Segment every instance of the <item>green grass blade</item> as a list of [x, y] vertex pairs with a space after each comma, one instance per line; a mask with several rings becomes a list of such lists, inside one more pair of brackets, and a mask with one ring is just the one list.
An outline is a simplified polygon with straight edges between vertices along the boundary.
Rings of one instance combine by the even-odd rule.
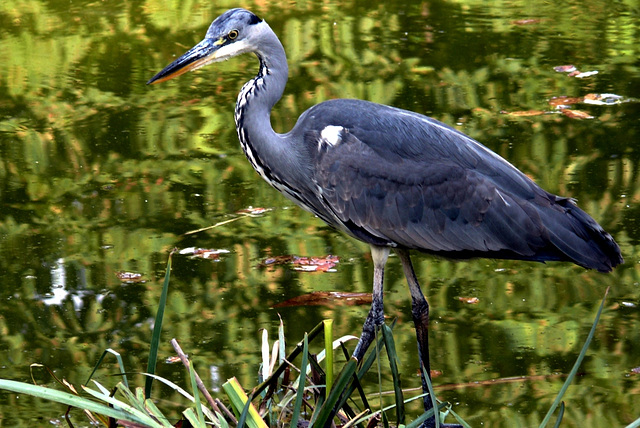
[[96, 398], [112, 405], [117, 409], [125, 412], [130, 415], [141, 419], [143, 424], [149, 424], [149, 426], [158, 427], [171, 427], [169, 423], [165, 418], [161, 421], [156, 421], [146, 413], [146, 410], [142, 411], [137, 409], [133, 406], [126, 403], [114, 397], [107, 395], [101, 393], [83, 386], [83, 391]]
[[[379, 337], [375, 344], [375, 348], [364, 361], [360, 369], [351, 373], [351, 378], [346, 378], [346, 384], [337, 380], [332, 389], [331, 396], [338, 400], [329, 407], [339, 409], [344, 407], [347, 401], [357, 388], [365, 408], [371, 410], [369, 403], [359, 381], [367, 372], [376, 360], [377, 355], [379, 355], [384, 345], [383, 337]], [[349, 358], [349, 355], [343, 343], [339, 343], [346, 357]], [[339, 376], [339, 378], [345, 373], [346, 365]], [[350, 386], [348, 383], [352, 377], [353, 381]], [[325, 420], [327, 415], [320, 412]], [[395, 325], [395, 321], [391, 325], [392, 329]], [[354, 369], [357, 370], [357, 362]], [[327, 403], [330, 401], [328, 397]], [[350, 361], [356, 361], [352, 359]]]
[[94, 380], [94, 385], [105, 395], [111, 395], [110, 391], [105, 387], [99, 383], [100, 382]]
[[102, 354], [84, 385], [87, 387], [91, 379], [99, 367], [106, 356], [109, 353], [115, 356], [116, 360], [117, 360], [122, 378], [122, 381], [127, 388], [129, 388], [128, 382], [124, 365], [121, 355], [116, 351], [108, 347]]
[[114, 407], [83, 397], [45, 387], [15, 381], [0, 379], [0, 389], [7, 390], [22, 394], [25, 394], [46, 400], [55, 402], [107, 416], [115, 419], [128, 421], [154, 428], [163, 428], [163, 425], [157, 422], [149, 416], [126, 404], [116, 399], [91, 390], [85, 387], [84, 390], [101, 400], [113, 405]]
[[[432, 410], [434, 410], [435, 416], [435, 428], [440, 428], [440, 424], [439, 409], [438, 405], [433, 387], [430, 376], [430, 373], [427, 373], [426, 368], [421, 364], [423, 375], [425, 379], [429, 394], [429, 398], [432, 404]], [[435, 409], [439, 410], [436, 414]]]
[[308, 338], [307, 333], [305, 333], [303, 341], [302, 359], [301, 366], [301, 373], [299, 379], [295, 403], [294, 404], [292, 416], [291, 421], [291, 427], [298, 427], [298, 421], [301, 411], [304, 394], [304, 387], [306, 379], [306, 368], [308, 364]]
[[194, 397], [185, 390], [173, 382], [167, 379], [157, 375], [146, 373], [142, 373], [143, 375], [152, 377], [156, 380], [166, 385], [172, 389], [176, 392], [184, 397], [188, 400], [194, 402]]
[[[146, 408], [144, 400], [139, 399], [142, 397], [137, 397], [129, 388], [125, 387], [123, 383], [118, 383], [116, 387], [121, 394], [126, 398], [130, 405], [134, 407], [139, 411], [146, 414]], [[102, 392], [105, 396], [110, 394]], [[94, 381], [96, 384], [98, 383]]]
[[[406, 425], [406, 428], [417, 428], [421, 426], [426, 419], [431, 417], [437, 412], [439, 413], [440, 409], [446, 407], [447, 403], [442, 403], [424, 413], [419, 417], [410, 423]], [[440, 420], [436, 416], [436, 421]], [[440, 424], [437, 421], [436, 424]]]
[[196, 380], [195, 371], [191, 362], [188, 367], [188, 371], [190, 376], [191, 386], [193, 392], [195, 408], [196, 408], [197, 418], [199, 423], [195, 426], [204, 428], [206, 426], [202, 408], [202, 405], [198, 388]]
[[236, 378], [232, 378], [223, 384], [223, 389], [227, 395], [235, 412], [240, 415], [238, 426], [243, 427], [245, 422], [250, 428], [267, 428], [266, 422], [264, 422], [238, 382]]
[[[283, 364], [280, 364], [273, 372], [270, 377], [254, 388], [252, 394], [252, 398], [254, 398], [269, 386], [274, 378], [280, 376], [285, 370], [289, 365], [287, 362], [283, 362]], [[316, 338], [323, 330], [323, 324], [319, 322], [308, 334], [308, 341], [310, 342]], [[292, 361], [295, 359], [302, 350], [303, 345], [301, 341], [296, 346], [290, 353], [286, 358], [286, 361]]]
[[357, 366], [357, 361], [352, 358], [347, 363], [339, 374], [331, 391], [328, 395], [326, 401], [318, 414], [315, 425], [324, 427], [331, 424], [330, 420], [334, 412], [334, 408], [340, 399], [352, 377], [356, 372]]
[[193, 409], [194, 408], [189, 408], [184, 411], [183, 412], [183, 416], [188, 420], [191, 425], [192, 426], [198, 428], [204, 428], [204, 426], [201, 421], [195, 413]]
[[382, 332], [389, 361], [393, 382], [396, 405], [397, 426], [405, 423], [405, 417], [404, 400], [400, 375], [398, 368], [398, 358], [393, 335], [389, 327], [383, 324], [382, 328]]
[[309, 426], [315, 426], [316, 421], [320, 411], [323, 407], [325, 402], [326, 402], [327, 394], [323, 395], [318, 396], [315, 407], [309, 421]]
[[388, 418], [386, 412], [382, 411], [381, 414], [383, 425], [384, 428], [389, 428], [389, 423]]
[[[168, 256], [167, 266], [160, 299], [154, 325], [150, 346], [148, 362], [147, 368], [147, 372], [151, 374], [155, 374], [155, 370], [161, 333], [164, 314], [168, 292], [171, 267], [172, 261], [171, 259], [173, 251]], [[153, 381], [153, 377], [147, 377], [145, 383], [145, 397], [150, 399]]]
[[591, 342], [595, 334], [596, 328], [603, 310], [605, 301], [609, 291], [609, 288], [607, 288], [597, 313], [586, 341], [574, 365], [561, 389], [548, 412], [540, 425], [540, 428], [545, 427], [551, 418], [556, 409], [560, 403], [564, 394], [573, 381], [584, 358]]
[[[375, 348], [364, 361], [361, 367], [358, 371], [353, 383], [349, 386], [348, 390], [344, 393], [342, 398], [337, 407], [340, 409], [357, 388], [365, 408], [371, 409], [365, 394], [360, 384], [359, 380], [363, 378], [376, 360], [377, 356], [381, 353], [384, 342], [383, 337], [379, 337], [375, 344]], [[391, 328], [396, 324], [393, 322]]]
[[565, 406], [564, 402], [561, 402], [560, 407], [559, 414], [556, 422], [554, 426], [554, 428], [559, 428], [560, 425], [563, 418], [565, 407]]
[[165, 420], [167, 419], [153, 401], [152, 399], [146, 399], [144, 400], [146, 412], [150, 415], [154, 417], [158, 420]]
[[219, 413], [220, 412], [215, 412], [215, 417], [218, 423], [219, 428], [229, 428], [228, 422], [226, 420], [223, 414]]
[[324, 320], [324, 328], [325, 350], [325, 357], [326, 385], [325, 390], [327, 394], [328, 394], [332, 387], [333, 383], [333, 332], [332, 328], [333, 324], [333, 320]]
[[449, 412], [456, 420], [458, 422], [465, 428], [471, 428], [471, 426], [458, 415], [453, 409], [448, 409]]

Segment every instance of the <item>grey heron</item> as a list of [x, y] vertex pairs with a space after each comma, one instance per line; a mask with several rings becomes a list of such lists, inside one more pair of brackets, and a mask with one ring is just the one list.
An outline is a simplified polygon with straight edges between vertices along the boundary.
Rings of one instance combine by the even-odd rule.
[[[258, 75], [243, 86], [237, 99], [235, 119], [239, 141], [247, 158], [259, 175], [277, 190], [336, 229], [370, 245], [374, 266], [373, 301], [353, 356], [361, 361], [374, 338], [376, 327], [383, 324], [383, 279], [385, 265], [391, 249], [398, 255], [409, 286], [422, 373], [430, 373], [428, 342], [429, 305], [420, 288], [408, 253], [413, 250], [451, 259], [488, 258], [534, 261], [568, 261], [589, 269], [607, 272], [624, 261], [613, 237], [570, 199], [548, 193], [504, 159], [468, 136], [436, 120], [413, 112], [361, 100], [335, 99], [315, 105], [302, 114], [291, 131], [281, 134], [274, 132], [270, 122], [271, 110], [283, 94], [288, 77], [288, 66], [284, 48], [275, 33], [263, 19], [244, 9], [232, 9], [215, 18], [203, 40], [152, 78], [148, 84], [163, 82], [191, 70], [245, 53], [254, 53], [259, 61]], [[431, 400], [425, 397], [425, 409], [431, 408]], [[432, 418], [426, 426], [434, 426]]]

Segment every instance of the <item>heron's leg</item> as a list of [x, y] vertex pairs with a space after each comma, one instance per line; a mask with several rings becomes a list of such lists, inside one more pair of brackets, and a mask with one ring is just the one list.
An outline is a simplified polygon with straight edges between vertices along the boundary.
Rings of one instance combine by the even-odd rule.
[[[429, 305], [421, 290], [411, 262], [408, 250], [402, 249], [395, 249], [396, 253], [400, 258], [407, 281], [409, 286], [412, 299], [412, 315], [416, 331], [419, 357], [421, 362], [421, 376], [423, 393], [428, 393], [428, 389], [424, 375], [425, 371], [430, 378], [430, 363], [428, 337], [429, 315]], [[426, 395], [423, 400], [425, 411], [432, 409], [433, 405], [430, 396]], [[421, 427], [431, 428], [435, 427], [435, 414], [434, 417], [427, 419]], [[461, 425], [453, 424], [440, 424], [441, 427], [462, 428]]]
[[[423, 392], [428, 392], [426, 381], [424, 377], [425, 372], [430, 375], [430, 364], [428, 338], [429, 314], [429, 305], [422, 292], [412, 265], [408, 250], [402, 249], [395, 249], [396, 254], [399, 256], [409, 287], [412, 300], [412, 315], [416, 331], [419, 357], [421, 365], [424, 369], [421, 373]], [[432, 406], [431, 396], [424, 396], [424, 407], [427, 412]]]
[[375, 338], [375, 329], [384, 323], [383, 291], [384, 268], [391, 249], [384, 247], [380, 247], [371, 245], [371, 252], [374, 265], [374, 273], [373, 288], [372, 303], [370, 311], [364, 323], [362, 334], [354, 351], [353, 356], [361, 362], [367, 350]]

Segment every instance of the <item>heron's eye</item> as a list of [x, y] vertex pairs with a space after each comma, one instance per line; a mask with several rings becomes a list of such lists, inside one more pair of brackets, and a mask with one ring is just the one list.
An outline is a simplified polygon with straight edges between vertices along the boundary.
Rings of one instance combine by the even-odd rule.
[[239, 34], [238, 30], [234, 30], [236, 29], [232, 30], [228, 33], [228, 38], [231, 40], [233, 40], [237, 38]]

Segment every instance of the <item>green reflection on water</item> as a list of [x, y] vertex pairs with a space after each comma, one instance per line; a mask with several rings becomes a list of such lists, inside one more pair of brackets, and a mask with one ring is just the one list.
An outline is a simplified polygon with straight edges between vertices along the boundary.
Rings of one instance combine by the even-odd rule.
[[[217, 373], [209, 381], [212, 388], [234, 375], [247, 387], [257, 378], [259, 328], [275, 333], [280, 312], [291, 344], [324, 318], [335, 318], [336, 335], [357, 334], [368, 308], [344, 306], [271, 309], [274, 304], [314, 290], [369, 292], [373, 274], [366, 246], [334, 232], [274, 192], [253, 171], [238, 147], [232, 116], [237, 90], [255, 71], [256, 59], [245, 57], [211, 67], [154, 88], [144, 85], [148, 78], [202, 37], [211, 19], [235, 3], [185, 2], [170, 6], [163, 3], [6, 1], [0, 5], [0, 232], [0, 377], [28, 381], [30, 363], [43, 362], [74, 383], [83, 383], [103, 349], [110, 347], [122, 352], [129, 371], [142, 370], [168, 249], [175, 247], [225, 248], [231, 252], [215, 262], [176, 257], [162, 353], [171, 355], [167, 340], [176, 336], [202, 373]], [[484, 260], [456, 263], [416, 257], [416, 267], [432, 306], [433, 365], [443, 372], [436, 385], [461, 384], [510, 376], [543, 376], [567, 372], [578, 353], [605, 287], [612, 285], [611, 299], [584, 367], [586, 374], [569, 392], [565, 426], [621, 426], [638, 417], [637, 379], [627, 374], [640, 364], [640, 339], [637, 304], [638, 184], [638, 105], [576, 106], [596, 118], [582, 121], [557, 114], [515, 117], [500, 112], [550, 110], [549, 98], [609, 92], [631, 98], [640, 92], [637, 7], [623, 3], [611, 8], [602, 2], [491, 4], [467, 1], [399, 4], [299, 2], [296, 6], [242, 4], [264, 16], [282, 39], [289, 56], [292, 75], [284, 97], [273, 113], [274, 128], [288, 131], [302, 111], [317, 102], [336, 97], [363, 98], [425, 113], [457, 127], [500, 153], [550, 191], [574, 197], [620, 242], [627, 264], [608, 276], [561, 264], [547, 265]], [[563, 380], [560, 376], [484, 386], [445, 387], [443, 398], [460, 403], [457, 410], [476, 426], [528, 426], [540, 421]], [[408, 297], [399, 262], [391, 260], [387, 277], [386, 314], [400, 318], [396, 331], [406, 386], [420, 386]], [[320, 256], [330, 253], [342, 257], [335, 274], [302, 274], [285, 267], [259, 268], [264, 257], [290, 254]], [[27, 410], [34, 400], [0, 392], [0, 419], [6, 426], [25, 426], [37, 418], [57, 418], [63, 409], [38, 402], [38, 415]], [[273, 211], [187, 238], [182, 233], [222, 221], [248, 206], [272, 207]], [[568, 63], [598, 75], [583, 79], [571, 78], [552, 69]], [[145, 283], [121, 284], [115, 275], [119, 270], [144, 273]], [[184, 376], [180, 367], [162, 366], [159, 373], [178, 381]], [[458, 296], [478, 296], [477, 306], [460, 302]], [[44, 373], [36, 374], [40, 382], [51, 381]], [[532, 24], [516, 23], [523, 18], [536, 19]], [[179, 401], [169, 391], [162, 398]]]

